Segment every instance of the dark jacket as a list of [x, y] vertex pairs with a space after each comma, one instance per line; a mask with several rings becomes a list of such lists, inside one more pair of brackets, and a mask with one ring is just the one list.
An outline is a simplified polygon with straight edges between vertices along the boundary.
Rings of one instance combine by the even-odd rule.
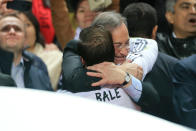
[[179, 59], [186, 57], [191, 56], [191, 55], [196, 53], [196, 37], [190, 37], [185, 39], [181, 39], [175, 38], [170, 34], [170, 35], [162, 33], [157, 33], [157, 40], [159, 51], [167, 54], [171, 56], [175, 57]]
[[7, 86], [12, 87], [16, 87], [15, 81], [8, 75], [6, 74], [4, 74], [0, 72], [0, 86]]
[[1, 49], [0, 50], [0, 72], [2, 72], [6, 74], [10, 74], [12, 62], [13, 60], [13, 53], [6, 51], [5, 51]]
[[[174, 85], [173, 86], [172, 79], [172, 74], [173, 66], [179, 61], [175, 58], [159, 52], [156, 62], [152, 69], [152, 71], [147, 74], [143, 82], [143, 84], [151, 84], [158, 93], [159, 95], [160, 100], [158, 104], [155, 105], [151, 104], [152, 106], [145, 106], [144, 111], [145, 112], [149, 113], [154, 115], [165, 119], [170, 121], [177, 122], [175, 112], [174, 114], [174, 110], [172, 100], [172, 93]], [[143, 93], [147, 92], [148, 91], [143, 91]]]
[[24, 51], [23, 54], [25, 70], [24, 71], [24, 83], [26, 88], [37, 89], [44, 90], [53, 91], [50, 80], [48, 73], [47, 68], [43, 61], [38, 57], [33, 54], [26, 51]]
[[187, 126], [189, 126], [196, 129], [196, 67], [196, 55], [194, 55], [192, 56], [187, 58], [183, 60], [182, 60], [174, 66], [173, 80], [175, 87], [173, 93], [173, 101], [175, 109], [175, 111], [181, 124], [183, 124]]
[[[10, 72], [11, 66], [13, 59], [13, 53], [5, 51], [1, 49], [0, 50], [0, 86], [10, 86], [8, 87], [14, 86], [16, 87], [15, 81], [8, 75]], [[6, 72], [4, 73], [1, 72]]]
[[64, 50], [63, 56], [62, 73], [62, 77], [63, 77], [62, 81], [63, 85], [60, 87], [61, 89], [70, 91], [75, 93], [80, 92], [96, 90], [100, 89], [102, 87], [92, 87], [91, 84], [92, 83], [101, 79], [94, 77], [90, 77], [86, 75], [87, 69], [83, 67], [80, 57], [77, 53], [77, 45], [78, 41], [74, 40], [73, 40], [69, 42]]

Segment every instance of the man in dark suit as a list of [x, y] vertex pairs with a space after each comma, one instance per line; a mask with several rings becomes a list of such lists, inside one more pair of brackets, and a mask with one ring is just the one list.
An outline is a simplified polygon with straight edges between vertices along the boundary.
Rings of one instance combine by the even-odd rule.
[[195, 69], [196, 61], [196, 55], [192, 55], [194, 56], [191, 56], [178, 62], [174, 67], [173, 80], [173, 82], [175, 86], [173, 93], [173, 101], [175, 109], [175, 111], [181, 124], [191, 127], [196, 129], [196, 67]]
[[[160, 98], [158, 105], [156, 104], [149, 104], [150, 106], [144, 103], [149, 103], [149, 102], [148, 98], [141, 99], [143, 104], [141, 106], [143, 111], [168, 120], [175, 122], [176, 120], [175, 114], [173, 109], [172, 98], [172, 92], [173, 88], [172, 79], [171, 73], [173, 65], [175, 65], [177, 61], [176, 59], [165, 54], [159, 52], [156, 62], [153, 67], [151, 71], [146, 76], [143, 81], [143, 84], [150, 85], [152, 85], [157, 92]], [[133, 3], [127, 6], [124, 11], [122, 15], [126, 17], [128, 27], [129, 35], [133, 37], [142, 37], [151, 39], [155, 39], [158, 26], [157, 25], [157, 18], [156, 11], [153, 7], [146, 3], [140, 2], [138, 3]], [[146, 96], [145, 93], [148, 93], [148, 88], [144, 87], [143, 96]]]

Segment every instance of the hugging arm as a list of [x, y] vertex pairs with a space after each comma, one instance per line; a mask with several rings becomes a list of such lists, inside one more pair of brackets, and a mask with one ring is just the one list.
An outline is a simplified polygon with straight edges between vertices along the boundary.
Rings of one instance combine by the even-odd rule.
[[63, 83], [63, 89], [66, 90], [73, 92], [81, 92], [93, 90], [100, 89], [100, 87], [91, 87], [91, 83], [95, 82], [99, 80], [99, 78], [93, 77], [88, 76], [86, 75], [87, 69], [84, 68], [81, 61], [80, 57], [77, 53], [77, 40], [73, 40], [69, 42], [64, 50], [63, 57], [62, 71]]
[[62, 49], [64, 49], [66, 45], [70, 40], [74, 38], [74, 31], [72, 27], [71, 23], [69, 19], [69, 14], [66, 1], [64, 0], [51, 0], [51, 4], [52, 18], [55, 31], [57, 39], [58, 40], [60, 44]]

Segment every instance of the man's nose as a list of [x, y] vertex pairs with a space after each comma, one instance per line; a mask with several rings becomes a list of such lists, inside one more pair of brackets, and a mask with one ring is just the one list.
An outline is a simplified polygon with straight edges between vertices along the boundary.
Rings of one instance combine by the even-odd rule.
[[15, 29], [12, 27], [11, 29], [10, 27], [9, 33], [15, 33]]
[[194, 6], [193, 5], [190, 9], [190, 13], [196, 14], [196, 7]]
[[124, 48], [121, 49], [120, 52], [122, 55], [127, 56], [128, 54], [129, 49], [124, 47]]

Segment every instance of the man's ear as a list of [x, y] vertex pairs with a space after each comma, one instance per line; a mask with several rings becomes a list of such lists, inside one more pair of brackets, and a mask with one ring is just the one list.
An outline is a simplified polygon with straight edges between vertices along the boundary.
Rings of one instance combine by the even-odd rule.
[[174, 14], [171, 12], [166, 12], [165, 16], [168, 22], [168, 23], [173, 24], [174, 22]]
[[156, 25], [153, 27], [152, 34], [152, 39], [154, 39], [155, 41], [157, 32], [158, 28], [158, 25]]
[[81, 61], [84, 66], [85, 64], [85, 60], [80, 56]]

